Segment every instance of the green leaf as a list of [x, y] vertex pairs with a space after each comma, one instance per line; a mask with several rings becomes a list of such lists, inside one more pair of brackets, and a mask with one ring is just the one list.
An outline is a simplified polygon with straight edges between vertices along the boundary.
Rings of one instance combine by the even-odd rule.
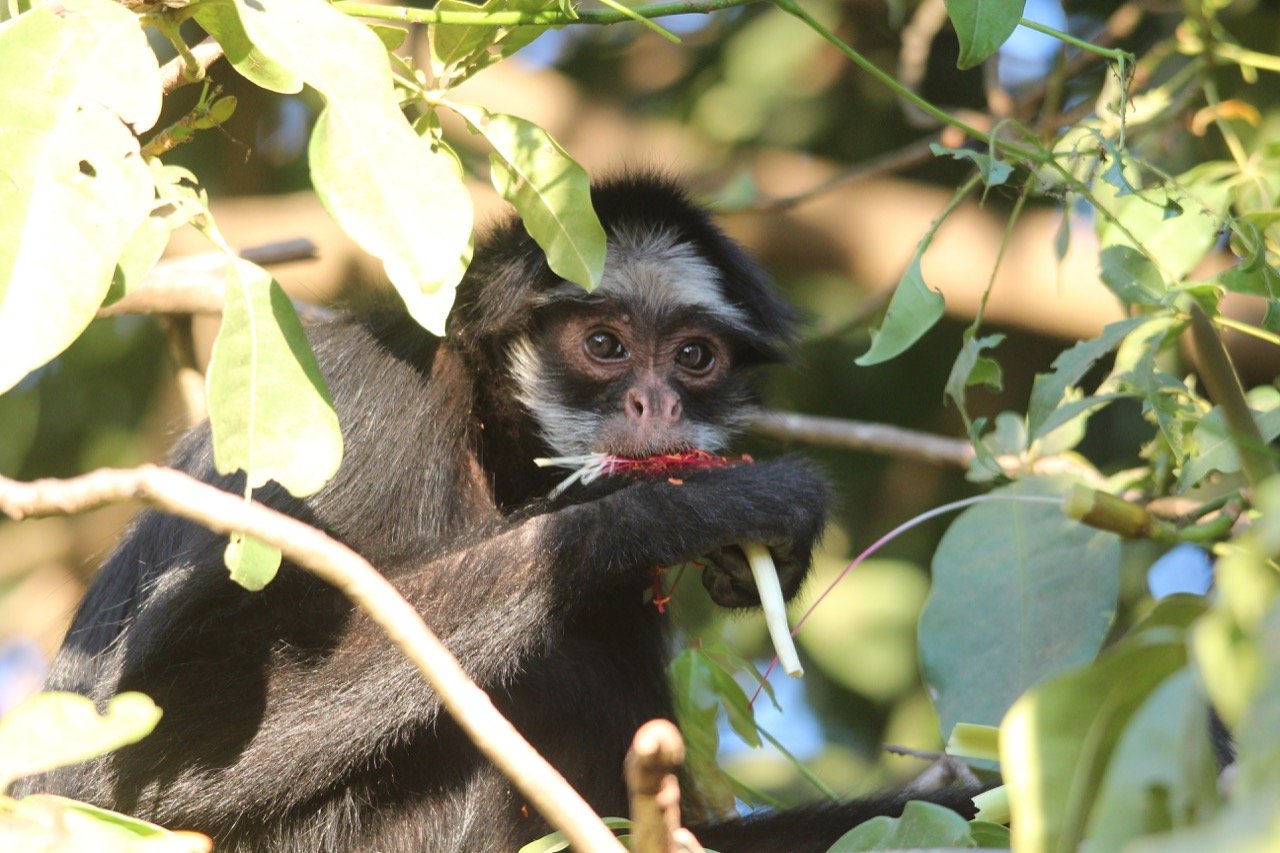
[[0, 802], [0, 835], [8, 850], [53, 853], [79, 853], [86, 850], [97, 853], [208, 853], [213, 843], [208, 837], [193, 831], [172, 832], [154, 824], [119, 813], [55, 795], [39, 794], [26, 797], [19, 801]]
[[1187, 667], [1172, 675], [1147, 698], [1124, 729], [1105, 774], [1089, 823], [1088, 837], [1091, 845], [1107, 850], [1121, 850], [1127, 842], [1142, 835], [1199, 822], [1215, 812], [1219, 804], [1215, 758], [1209, 738], [1210, 725], [1207, 704], [1197, 688], [1195, 674]]
[[338, 469], [342, 454], [342, 437], [326, 386], [294, 309], [285, 293], [264, 269], [241, 259], [234, 259], [229, 265], [222, 325], [214, 344], [206, 378], [216, 467], [223, 475], [245, 470], [249, 489], [275, 480], [297, 497], [316, 493]]
[[948, 156], [958, 159], [967, 159], [972, 161], [978, 168], [984, 184], [989, 187], [1004, 184], [1013, 173], [1013, 167], [1008, 164], [989, 154], [985, 154], [969, 149], [963, 149], [947, 147], [934, 142], [930, 147], [931, 152], [936, 156]]
[[[518, 853], [557, 853], [569, 848], [569, 841], [563, 832], [557, 831], [529, 843], [521, 847]], [[630, 829], [632, 824], [629, 819], [616, 817], [602, 817], [602, 822], [612, 830], [623, 830]]]
[[194, 17], [197, 23], [222, 46], [228, 62], [245, 78], [259, 87], [282, 94], [292, 94], [300, 92], [304, 86], [303, 79], [295, 70], [275, 62], [254, 44], [245, 30], [234, 3], [228, 0], [219, 2], [204, 2], [196, 5]]
[[374, 23], [367, 23], [369, 28], [378, 38], [386, 50], [391, 51], [398, 50], [405, 42], [409, 31], [402, 26]]
[[1101, 254], [1101, 278], [1104, 284], [1123, 301], [1129, 304], [1162, 305], [1167, 292], [1163, 278], [1148, 258], [1137, 250], [1128, 246], [1116, 245], [1105, 248]]
[[[443, 88], [452, 88], [481, 70], [511, 55], [534, 40], [549, 28], [538, 26], [508, 26], [448, 24], [438, 23], [429, 27], [432, 70]], [[438, 11], [458, 11], [492, 13], [509, 11], [529, 13], [557, 9], [557, 0], [489, 0], [482, 4], [467, 3], [462, 0], [441, 0], [433, 7]], [[572, 9], [569, 16], [576, 17]]]
[[1105, 181], [1095, 184], [1093, 196], [1099, 206], [1111, 216], [1098, 215], [1098, 238], [1102, 246], [1122, 245], [1141, 250], [1159, 262], [1161, 269], [1177, 282], [1183, 279], [1216, 243], [1230, 199], [1231, 186], [1213, 164], [1203, 164], [1176, 179], [1191, 197], [1183, 200], [1187, 207], [1185, 214], [1171, 218], [1166, 215], [1171, 193], [1160, 187], [1128, 193]]
[[994, 761], [998, 761], [998, 727], [958, 722], [952, 729], [946, 745], [946, 754], [953, 756]]
[[937, 804], [920, 801], [910, 801], [906, 805], [900, 818], [878, 816], [860, 824], [841, 837], [828, 849], [827, 853], [854, 853], [858, 851], [923, 849], [936, 848], [971, 848], [974, 843], [968, 822], [953, 811]]
[[[1241, 461], [1221, 407], [1215, 406], [1196, 425], [1192, 435], [1193, 453], [1188, 455], [1179, 482], [1181, 488], [1186, 489], [1194, 486], [1214, 471], [1230, 474], [1241, 471]], [[1249, 400], [1254, 419], [1264, 440], [1270, 442], [1280, 435], [1280, 401], [1273, 389], [1261, 388], [1250, 392]]]
[[754, 748], [759, 748], [762, 744], [750, 701], [742, 687], [734, 679], [732, 673], [728, 670], [714, 657], [705, 653], [699, 649], [694, 652], [706, 661], [710, 675], [710, 686], [726, 713], [730, 725], [743, 741]]
[[973, 841], [975, 846], [981, 848], [1010, 849], [1010, 833], [1008, 827], [995, 823], [979, 820], [974, 820], [969, 824]]
[[1280, 799], [1280, 784], [1273, 784], [1269, 789], [1234, 798], [1221, 813], [1200, 825], [1132, 841], [1125, 848], [1125, 853], [1204, 853], [1222, 851], [1233, 853], [1264, 853], [1280, 849], [1280, 811], [1274, 807]]
[[81, 762], [139, 740], [153, 730], [162, 713], [146, 695], [134, 692], [121, 693], [110, 700], [104, 714], [100, 716], [92, 700], [72, 693], [60, 692], [42, 692], [24, 701], [0, 719], [0, 792], [4, 791], [18, 778]]
[[441, 335], [455, 289], [471, 257], [472, 202], [448, 152], [420, 138], [401, 112], [385, 48], [371, 29], [320, 0], [238, 0], [233, 4], [248, 40], [268, 58], [320, 92], [327, 102], [313, 131], [308, 154], [317, 195], [341, 226], [362, 248], [380, 259], [412, 316], [428, 330]]
[[224, 562], [228, 569], [232, 580], [250, 591], [258, 591], [264, 588], [275, 576], [281, 564], [282, 556], [280, 550], [258, 539], [236, 532], [230, 535], [228, 544], [224, 552]]
[[470, 105], [457, 107], [472, 131], [483, 135], [493, 148], [490, 159], [493, 184], [501, 196], [516, 207], [528, 232], [543, 249], [552, 270], [565, 279], [591, 290], [599, 284], [603, 271], [606, 249], [606, 236], [591, 204], [589, 176], [545, 130], [525, 120], [514, 116], [491, 113]]
[[[364, 249], [382, 260], [389, 276], [414, 319], [434, 334], [442, 335], [457, 285], [471, 260], [473, 207], [451, 151], [442, 145], [434, 148], [405, 125], [406, 132], [377, 137], [370, 127], [387, 127], [388, 122], [352, 104], [343, 104], [343, 108], [325, 107], [312, 134], [309, 157], [318, 196], [335, 219]], [[378, 138], [377, 155], [369, 149], [370, 138]]]
[[718, 720], [720, 705], [714, 685], [713, 664], [695, 649], [688, 649], [676, 656], [668, 668], [677, 718], [686, 746], [686, 763], [702, 794], [713, 811], [718, 814], [731, 814], [735, 812], [733, 787], [717, 763], [719, 744]]
[[1265, 262], [1252, 263], [1242, 262], [1222, 275], [1220, 280], [1223, 287], [1234, 292], [1267, 297], [1273, 300], [1280, 297], [1280, 271]]
[[1027, 413], [1028, 431], [1032, 438], [1039, 438], [1044, 432], [1044, 425], [1050, 415], [1063, 399], [1067, 389], [1076, 386], [1096, 362], [1117, 347], [1126, 336], [1151, 319], [1144, 317], [1135, 317], [1109, 324], [1097, 338], [1081, 342], [1059, 355], [1054, 361], [1049, 372], [1037, 375], [1034, 382]]
[[137, 16], [109, 0], [69, 0], [62, 4], [40, 6], [0, 26], [0, 188], [0, 393], [12, 387], [29, 372], [61, 353], [88, 325], [109, 289], [118, 258], [151, 207], [155, 192], [135, 134], [153, 126], [161, 106], [161, 83], [157, 63]]
[[968, 329], [964, 334], [962, 347], [953, 365], [943, 393], [955, 402], [957, 408], [967, 420], [966, 392], [968, 387], [982, 385], [997, 391], [1002, 388], [1002, 376], [999, 363], [982, 355], [984, 351], [993, 349], [1005, 339], [1005, 334], [995, 334], [975, 339], [973, 329]]
[[960, 53], [957, 63], [957, 68], [964, 69], [976, 66], [999, 49], [1017, 27], [1023, 15], [1025, 0], [946, 0], [946, 8], [960, 42]]
[[1168, 677], [1186, 664], [1186, 641], [1181, 632], [1166, 629], [1118, 645], [1089, 667], [1078, 669], [1031, 690], [1013, 705], [1001, 726], [1001, 769], [1009, 794], [1014, 820], [1012, 826], [1012, 848], [1030, 853], [1077, 851], [1088, 814], [1097, 797], [1105, 769], [1128, 722], [1151, 693]]
[[159, 260], [168, 244], [171, 233], [171, 227], [164, 217], [152, 215], [146, 217], [124, 247], [118, 260], [109, 291], [102, 304], [108, 305], [139, 288]]
[[923, 278], [921, 268], [922, 257], [933, 236], [932, 230], [920, 243], [906, 272], [898, 284], [880, 328], [872, 332], [872, 343], [868, 351], [856, 359], [855, 363], [861, 366], [870, 366], [890, 360], [905, 351], [936, 324], [944, 312], [945, 303], [941, 293], [928, 287]]
[[[1057, 505], [996, 500], [970, 507], [953, 522], [937, 548], [933, 561], [933, 586], [919, 626], [923, 673], [946, 734], [957, 722], [996, 725], [1019, 694], [1045, 678], [1094, 658], [1114, 617], [1119, 586], [1119, 545], [1117, 536], [1088, 528], [1066, 517]], [[995, 495], [1060, 497], [1070, 485], [1071, 477], [1032, 477], [991, 492]]]

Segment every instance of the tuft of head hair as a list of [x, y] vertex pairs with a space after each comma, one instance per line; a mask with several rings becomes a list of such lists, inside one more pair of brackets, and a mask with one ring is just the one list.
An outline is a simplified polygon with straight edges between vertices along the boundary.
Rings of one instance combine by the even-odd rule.
[[[619, 250], [651, 237], [686, 257], [692, 256], [713, 272], [711, 279], [727, 314], [740, 317], [743, 335], [758, 361], [782, 361], [794, 341], [795, 313], [777, 294], [772, 281], [748, 254], [715, 225], [708, 211], [695, 203], [673, 179], [651, 171], [620, 175], [597, 183], [592, 189], [592, 202], [610, 243], [610, 256], [606, 263], [606, 281], [611, 267], [619, 262]], [[449, 336], [465, 350], [485, 349], [486, 342], [509, 341], [528, 329], [535, 308], [566, 292], [566, 282], [549, 269], [544, 254], [517, 219], [513, 215], [478, 238], [474, 259], [462, 283], [448, 325]], [[686, 285], [707, 287], [706, 279]]]

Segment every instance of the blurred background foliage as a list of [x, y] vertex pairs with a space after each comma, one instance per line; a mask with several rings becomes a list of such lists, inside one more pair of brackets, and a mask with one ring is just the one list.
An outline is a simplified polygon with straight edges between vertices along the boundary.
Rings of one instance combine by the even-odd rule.
[[[867, 345], [867, 330], [929, 224], [971, 166], [928, 155], [928, 141], [954, 143], [786, 13], [767, 4], [663, 21], [684, 40], [677, 46], [634, 24], [549, 31], [525, 50], [464, 84], [465, 99], [530, 119], [546, 128], [594, 175], [645, 167], [673, 172], [725, 212], [721, 222], [759, 257], [808, 318], [797, 365], [772, 374], [767, 399], [776, 408], [897, 425], [962, 438], [961, 418], [942, 402], [947, 373], [994, 265], [1013, 194], [998, 188], [946, 221], [924, 262], [925, 278], [947, 296], [949, 317], [908, 353], [874, 370], [853, 365]], [[808, 672], [804, 682], [777, 683], [781, 715], [760, 702], [760, 723], [836, 792], [856, 793], [920, 771], [923, 761], [886, 754], [885, 741], [925, 752], [941, 748], [938, 724], [916, 670], [916, 620], [927, 593], [929, 559], [949, 518], [918, 527], [845, 579], [800, 635]], [[165, 338], [153, 318], [100, 319], [69, 351], [0, 399], [0, 474], [29, 479], [162, 459], [185, 423]], [[320, 259], [272, 268], [295, 299], [357, 307], [383, 287], [377, 267], [342, 236], [309, 191], [305, 143], [319, 103], [307, 94], [283, 97], [252, 86], [219, 62], [209, 76], [241, 103], [232, 119], [166, 158], [198, 172], [223, 232], [237, 248], [304, 236], [320, 246]], [[933, 0], [813, 0], [805, 8], [872, 60], [910, 82], [927, 98], [984, 129], [1011, 115], [1063, 121], [1089, 104], [1110, 73], [1100, 61], [1058, 76], [1071, 57], [1058, 42], [1023, 29], [984, 68], [956, 71], [956, 38]], [[1097, 280], [1097, 243], [1090, 220], [1070, 221], [1070, 250], [1060, 264], [1053, 251], [1062, 206], [1031, 201], [1011, 236], [987, 312], [987, 332], [1002, 331], [1003, 390], [971, 395], [975, 416], [1024, 409], [1033, 379], [1069, 341], [1093, 336], [1122, 309]], [[0, 524], [0, 711], [37, 682], [87, 582], [133, 510], [114, 506], [75, 518]], [[741, 449], [760, 456], [795, 451], [821, 459], [838, 483], [839, 507], [801, 604], [828, 586], [849, 558], [892, 527], [919, 512], [974, 492], [961, 471], [915, 459], [797, 446], [749, 436]], [[1169, 35], [1182, 18], [1181, 3], [1156, 0], [1126, 3], [1029, 0], [1027, 17], [1137, 52]], [[673, 613], [688, 642], [726, 641], [744, 655], [764, 660], [771, 650], [760, 618], [716, 613], [687, 577]], [[727, 769], [743, 783], [782, 802], [815, 797], [814, 785], [774, 748], [749, 749], [726, 727], [720, 740]], [[1219, 136], [1176, 121], [1144, 126], [1130, 145], [1172, 174], [1227, 154]], [[1127, 466], [1151, 429], [1134, 405], [1115, 405], [1093, 419], [1082, 452], [1105, 472]], [[1274, 53], [1280, 41], [1280, 5], [1233, 2], [1221, 16], [1246, 47]], [[1250, 88], [1257, 121], [1240, 125], [1253, 149], [1280, 142], [1280, 85]], [[1275, 380], [1275, 354], [1227, 336], [1247, 385]], [[188, 111], [200, 87], [189, 87], [168, 100], [161, 127]], [[491, 188], [473, 180], [481, 221], [502, 214]], [[168, 249], [171, 258], [204, 249], [202, 238], [180, 231]], [[1242, 85], [1238, 67], [1214, 72], [1224, 101]], [[464, 157], [480, 162], [485, 150], [453, 127]], [[217, 318], [203, 317], [195, 329], [203, 358]], [[1138, 582], [1122, 593], [1131, 604], [1146, 593]], [[1206, 264], [1234, 262], [1224, 249]], [[406, 50], [423, 50], [424, 38], [411, 38]]]

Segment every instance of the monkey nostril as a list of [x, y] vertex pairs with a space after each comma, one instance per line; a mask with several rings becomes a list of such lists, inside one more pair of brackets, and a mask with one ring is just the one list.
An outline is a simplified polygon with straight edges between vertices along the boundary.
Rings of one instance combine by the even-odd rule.
[[643, 394], [633, 389], [628, 391], [625, 402], [625, 408], [628, 414], [636, 418], [644, 418], [646, 414], [646, 406], [645, 399]]

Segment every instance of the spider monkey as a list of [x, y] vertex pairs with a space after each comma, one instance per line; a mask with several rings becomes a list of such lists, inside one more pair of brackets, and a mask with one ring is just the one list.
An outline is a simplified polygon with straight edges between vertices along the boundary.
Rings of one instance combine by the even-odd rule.
[[[752, 410], [759, 367], [783, 359], [792, 340], [793, 316], [762, 271], [668, 180], [642, 174], [596, 186], [592, 200], [609, 236], [603, 283], [591, 294], [555, 275], [518, 221], [502, 223], [481, 239], [441, 340], [395, 310], [341, 319], [312, 330], [313, 344], [342, 424], [347, 455], [337, 476], [319, 493], [302, 501], [271, 485], [256, 496], [348, 543], [389, 577], [515, 725], [603, 815], [627, 813], [621, 764], [633, 733], [646, 719], [674, 716], [665, 670], [669, 655], [663, 617], [642, 599], [654, 568], [710, 555], [703, 582], [717, 604], [741, 608], [758, 602], [738, 541], [759, 540], [772, 549], [787, 596], [796, 593], [825, 520], [829, 486], [812, 465], [795, 457], [687, 474], [682, 482], [602, 481], [548, 498], [565, 473], [539, 469], [533, 459], [600, 451], [635, 457], [690, 449], [721, 450]], [[222, 565], [223, 538], [183, 519], [145, 510], [96, 577], [53, 666], [49, 686], [104, 699], [123, 690], [141, 690], [165, 710], [156, 731], [134, 746], [29, 783], [176, 827], [204, 830], [228, 851], [511, 851], [549, 830], [509, 782], [474, 749], [418, 674], [370, 621], [332, 588], [287, 562], [266, 590], [252, 594], [230, 582]], [[900, 810], [905, 796], [808, 808], [692, 827], [704, 844], [729, 853], [751, 850], [821, 851], [861, 819]], [[173, 466], [238, 494], [244, 479], [215, 473], [207, 424], [186, 436], [174, 451]], [[962, 791], [934, 797], [966, 814], [973, 806]]]

